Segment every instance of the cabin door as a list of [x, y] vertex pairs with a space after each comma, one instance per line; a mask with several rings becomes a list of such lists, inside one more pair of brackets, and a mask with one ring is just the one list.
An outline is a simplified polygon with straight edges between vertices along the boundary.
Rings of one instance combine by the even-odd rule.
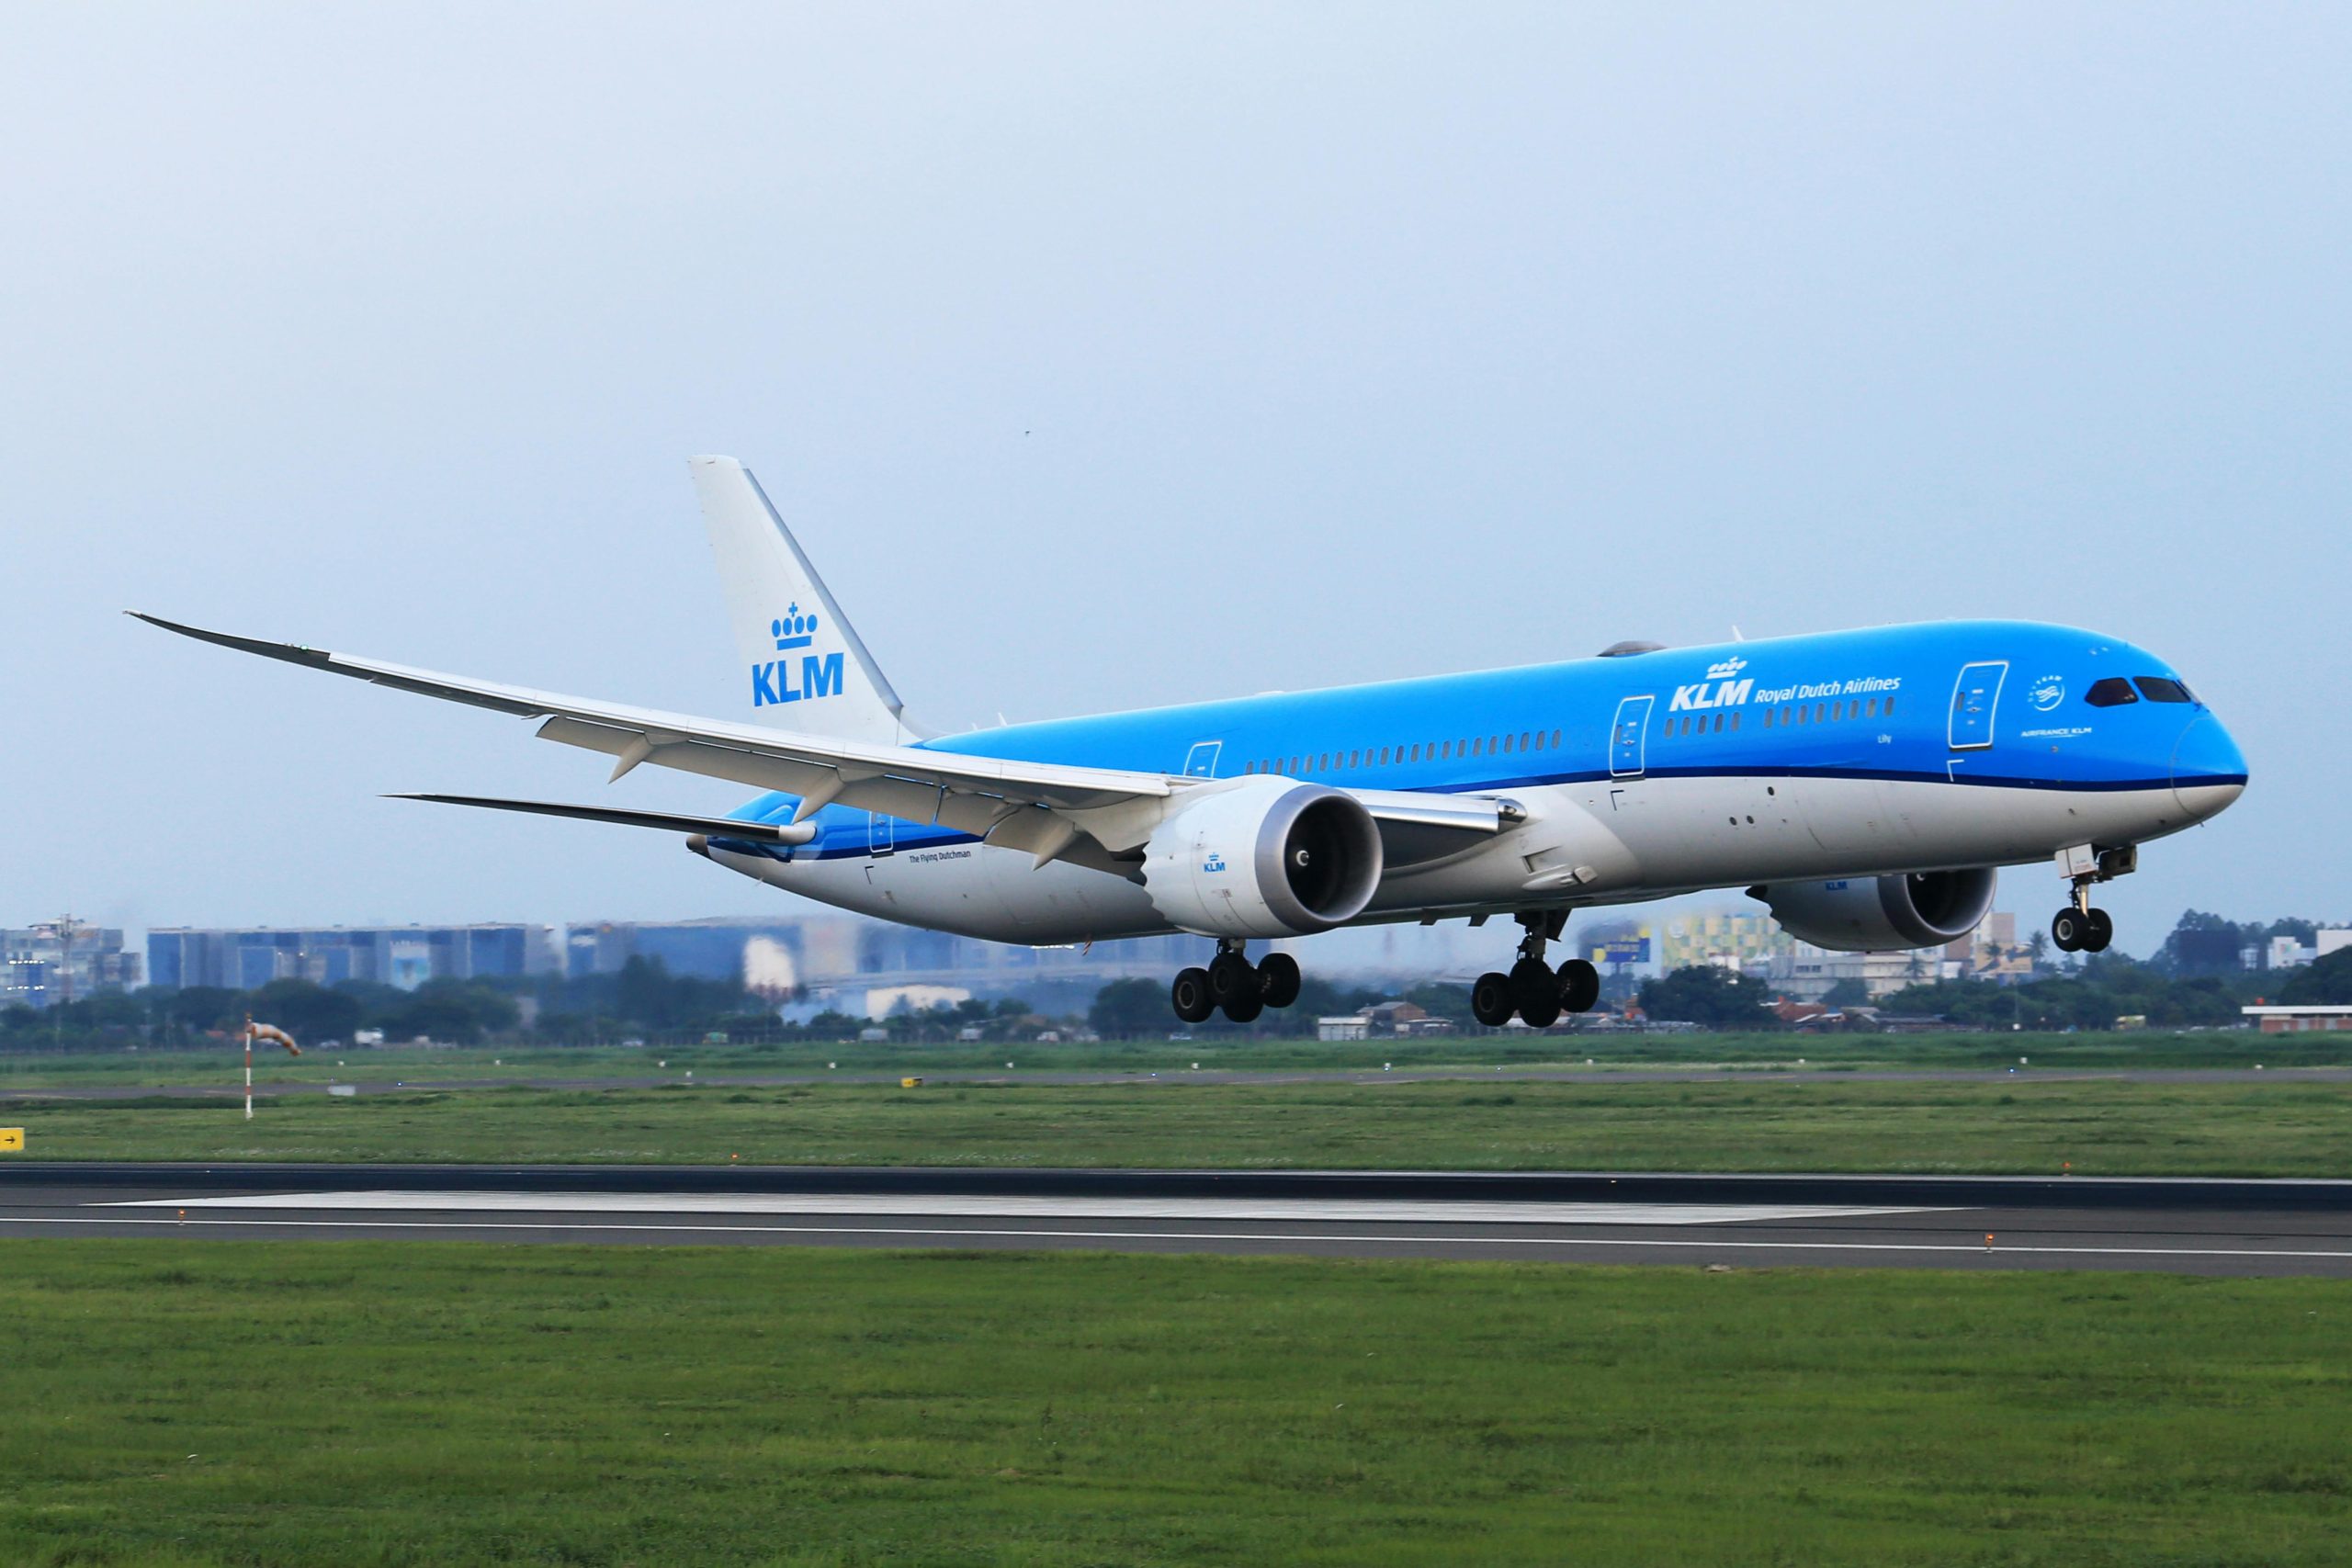
[[2007, 668], [2007, 661], [1984, 661], [1966, 664], [1956, 680], [1948, 726], [1949, 747], [1955, 751], [1988, 748], [1994, 743], [1996, 711]]
[[1645, 772], [1647, 723], [1655, 703], [1654, 694], [1621, 699], [1611, 734], [1610, 770], [1613, 778], [1635, 778]]

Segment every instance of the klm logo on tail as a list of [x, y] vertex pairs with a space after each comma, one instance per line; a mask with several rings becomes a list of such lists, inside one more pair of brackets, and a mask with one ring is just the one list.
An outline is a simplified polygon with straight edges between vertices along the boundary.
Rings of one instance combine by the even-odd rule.
[[[782, 658], [751, 666], [754, 708], [835, 695], [843, 690], [844, 655], [839, 651], [827, 654], [806, 653], [799, 658], [797, 672], [790, 659]], [[820, 619], [814, 612], [803, 613], [796, 601], [783, 616], [770, 622], [775, 649], [780, 653], [811, 647]]]

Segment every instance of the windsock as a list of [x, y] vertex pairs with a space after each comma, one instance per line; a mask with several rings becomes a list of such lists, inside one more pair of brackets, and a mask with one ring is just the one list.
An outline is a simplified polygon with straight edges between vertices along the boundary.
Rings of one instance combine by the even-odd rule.
[[272, 1041], [281, 1045], [292, 1055], [298, 1056], [302, 1053], [293, 1038], [280, 1028], [266, 1023], [255, 1022], [249, 1025], [252, 1037], [257, 1040]]

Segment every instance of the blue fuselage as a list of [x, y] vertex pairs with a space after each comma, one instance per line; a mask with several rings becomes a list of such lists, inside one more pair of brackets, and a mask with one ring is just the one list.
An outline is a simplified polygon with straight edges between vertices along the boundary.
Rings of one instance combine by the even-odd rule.
[[[1853, 779], [2040, 792], [2231, 791], [2245, 784], [2247, 766], [2231, 737], [2166, 661], [2132, 644], [2093, 632], [2037, 623], [1976, 621], [1916, 625], [1693, 648], [1129, 712], [984, 730], [925, 742], [939, 750], [1010, 759], [1224, 778], [1266, 772], [1358, 790], [1497, 793], [1597, 783], [1686, 779]], [[829, 807], [811, 844], [765, 854], [805, 861], [971, 842], [967, 834]], [[736, 818], [771, 822], [790, 817], [794, 797], [771, 793], [737, 810]], [[1748, 874], [1727, 865], [1726, 885]]]

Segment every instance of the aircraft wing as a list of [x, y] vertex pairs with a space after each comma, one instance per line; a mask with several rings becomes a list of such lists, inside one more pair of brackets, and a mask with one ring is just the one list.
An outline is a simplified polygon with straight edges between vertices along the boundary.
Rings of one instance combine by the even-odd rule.
[[[1223, 782], [1152, 773], [1011, 760], [810, 735], [590, 700], [198, 628], [131, 610], [141, 621], [207, 643], [540, 722], [538, 737], [615, 756], [614, 780], [644, 762], [797, 795], [796, 824], [834, 801], [905, 820], [940, 824], [982, 837], [991, 845], [1029, 851], [1040, 864], [1062, 857], [1125, 875], [1127, 868], [1110, 858], [1138, 848], [1170, 811], [1173, 795]], [[1370, 791], [1358, 793], [1396, 849], [1432, 834], [1455, 845], [1497, 833], [1520, 818], [1511, 803], [1480, 797]], [[1399, 859], [1430, 859], [1432, 846]]]
[[665, 831], [765, 843], [797, 845], [812, 842], [818, 830], [808, 822], [779, 823], [657, 811], [434, 793], [401, 793], [385, 798], [440, 803], [652, 829]]

